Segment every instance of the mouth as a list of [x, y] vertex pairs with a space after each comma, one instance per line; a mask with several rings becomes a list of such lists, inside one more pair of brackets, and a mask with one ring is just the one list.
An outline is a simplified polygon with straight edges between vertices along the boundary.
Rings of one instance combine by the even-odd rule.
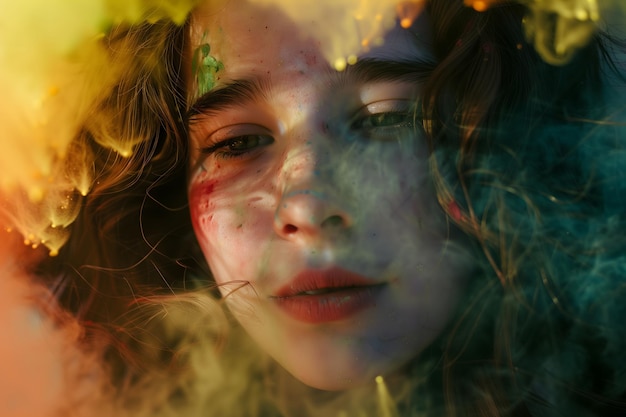
[[270, 297], [287, 315], [299, 321], [312, 324], [326, 323], [345, 319], [365, 309], [374, 307], [381, 292], [386, 286], [386, 282], [381, 283], [352, 272], [338, 268], [333, 268], [324, 270], [309, 270], [299, 274], [288, 284], [278, 290], [275, 295]]

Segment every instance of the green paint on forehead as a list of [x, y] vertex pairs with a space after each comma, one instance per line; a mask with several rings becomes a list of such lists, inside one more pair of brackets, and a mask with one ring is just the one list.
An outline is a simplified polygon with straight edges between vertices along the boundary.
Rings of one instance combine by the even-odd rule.
[[203, 35], [201, 43], [194, 51], [192, 59], [192, 74], [195, 79], [197, 87], [196, 97], [200, 97], [209, 91], [214, 87], [216, 80], [216, 75], [219, 71], [224, 70], [224, 66], [222, 62], [210, 55], [211, 49], [210, 45], [206, 41], [207, 34], [206, 31]]

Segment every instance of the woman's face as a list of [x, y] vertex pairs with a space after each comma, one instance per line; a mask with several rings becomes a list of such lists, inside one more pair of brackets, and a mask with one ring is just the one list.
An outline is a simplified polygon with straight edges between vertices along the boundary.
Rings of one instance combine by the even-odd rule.
[[[215, 86], [193, 103], [190, 131], [192, 153], [189, 197], [195, 232], [218, 285], [232, 312], [256, 342], [295, 377], [313, 387], [331, 390], [346, 389], [394, 372], [421, 352], [443, 331], [456, 305], [470, 266], [468, 258], [449, 237], [447, 222], [438, 205], [428, 177], [427, 145], [414, 112], [420, 92], [416, 69], [406, 64], [427, 55], [426, 47], [417, 43], [416, 31], [425, 31], [423, 18], [410, 30], [397, 27], [387, 34], [384, 45], [361, 55], [358, 62], [340, 73], [331, 68], [318, 50], [319, 42], [303, 34], [275, 9], [255, 7], [239, 2], [229, 2], [218, 11], [199, 8], [191, 19], [191, 40], [189, 73], [191, 79], [215, 68]], [[190, 95], [196, 98], [197, 88], [190, 82]]]

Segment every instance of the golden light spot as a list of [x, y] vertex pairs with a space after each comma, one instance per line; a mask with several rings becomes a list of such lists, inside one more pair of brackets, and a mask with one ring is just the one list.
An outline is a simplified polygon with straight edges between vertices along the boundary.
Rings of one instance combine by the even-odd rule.
[[588, 20], [589, 16], [589, 15], [586, 10], [582, 9], [578, 9], [575, 11], [575, 15], [576, 19], [583, 21]]
[[357, 63], [358, 59], [359, 58], [355, 55], [350, 55], [347, 60], [347, 62], [349, 65], [353, 65]]
[[345, 70], [345, 69], [347, 66], [347, 62], [345, 58], [341, 57], [339, 58], [337, 58], [334, 62], [334, 66], [335, 70], [340, 72]]
[[424, 8], [426, 2], [423, 0], [409, 0], [400, 2], [396, 6], [396, 11], [397, 15], [400, 20], [400, 26], [406, 29], [411, 27]]
[[479, 12], [483, 12], [487, 10], [488, 9], [488, 5], [485, 1], [479, 0], [477, 0], [472, 3], [472, 7], [475, 8], [473, 9]]

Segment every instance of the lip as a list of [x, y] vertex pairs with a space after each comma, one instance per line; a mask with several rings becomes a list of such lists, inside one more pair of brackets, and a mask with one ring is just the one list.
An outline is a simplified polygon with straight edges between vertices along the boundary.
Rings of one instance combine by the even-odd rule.
[[355, 273], [339, 268], [332, 268], [323, 270], [308, 270], [299, 274], [288, 284], [280, 288], [274, 296], [270, 297], [281, 309], [294, 319], [307, 323], [316, 324], [337, 321], [350, 317], [358, 312], [376, 305], [376, 300], [381, 290], [385, 287], [386, 283], [377, 282]]

